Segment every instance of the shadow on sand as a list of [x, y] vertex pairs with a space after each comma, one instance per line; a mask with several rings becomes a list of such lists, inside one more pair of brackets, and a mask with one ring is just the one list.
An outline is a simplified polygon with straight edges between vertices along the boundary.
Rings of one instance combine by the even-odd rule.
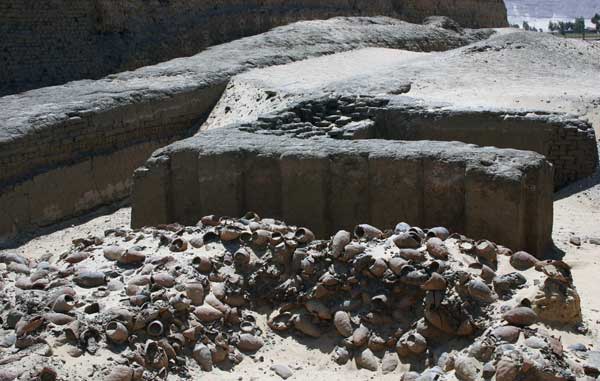
[[78, 217], [65, 220], [61, 222], [53, 224], [47, 227], [40, 228], [32, 232], [22, 233], [16, 238], [6, 242], [0, 242], [0, 250], [5, 249], [12, 249], [17, 248], [36, 238], [54, 233], [61, 230], [77, 225], [84, 224], [98, 217], [109, 215], [122, 208], [129, 206], [129, 200], [123, 200], [115, 204], [106, 206], [102, 206], [90, 212]]
[[[599, 165], [593, 175], [589, 177], [580, 180], [574, 183], [568, 185], [560, 189], [555, 193], [554, 197], [554, 201], [558, 201], [591, 188], [599, 184], [600, 184], [600, 165]], [[599, 151], [600, 149], [600, 143], [599, 145]]]

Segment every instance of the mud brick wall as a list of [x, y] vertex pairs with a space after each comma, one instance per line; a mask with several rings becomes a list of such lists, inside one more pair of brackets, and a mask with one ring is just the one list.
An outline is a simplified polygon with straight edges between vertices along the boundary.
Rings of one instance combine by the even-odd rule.
[[482, 147], [456, 142], [365, 140], [350, 141], [326, 138], [300, 139], [287, 136], [268, 136], [240, 131], [236, 126], [204, 132], [155, 152], [145, 165], [135, 171], [132, 198], [132, 227], [173, 222], [193, 224], [204, 214], [239, 216], [250, 210], [260, 215], [281, 218], [293, 224], [311, 226], [320, 237], [329, 236], [338, 229], [351, 229], [357, 223], [371, 223], [377, 226], [390, 228], [402, 220], [425, 227], [443, 225], [473, 237], [487, 237], [515, 249], [526, 249], [541, 256], [551, 241], [552, 221], [552, 166], [540, 155], [533, 152]]
[[56, 223], [69, 218], [76, 217], [104, 205], [110, 205], [129, 196], [132, 184], [131, 175], [155, 150], [183, 137], [191, 135], [195, 130], [194, 126], [203, 121], [222, 93], [225, 85], [196, 90], [193, 94], [183, 93], [171, 98], [125, 105], [96, 112], [88, 110], [80, 113], [72, 112], [66, 120], [45, 119], [45, 124], [38, 120], [38, 125], [32, 128], [38, 132], [22, 134], [11, 139], [0, 139], [0, 244], [7, 242], [18, 234]]
[[576, 123], [556, 129], [554, 135], [547, 152], [547, 156], [555, 167], [555, 184], [564, 185], [573, 182], [584, 177], [591, 176], [595, 171], [598, 165], [598, 151], [596, 143], [596, 138], [594, 130], [585, 123]]
[[[0, 242], [8, 237], [78, 215], [110, 202], [127, 197], [129, 188], [128, 176], [146, 159], [140, 152], [152, 153], [153, 149], [139, 151], [135, 147], [151, 147], [185, 137], [196, 131], [219, 99], [230, 77], [252, 68], [276, 65], [368, 45], [391, 47], [404, 46], [418, 50], [434, 48], [428, 44], [422, 45], [432, 35], [444, 35], [446, 42], [436, 48], [443, 49], [460, 46], [485, 37], [486, 33], [458, 33], [433, 27], [410, 24], [389, 18], [350, 18], [311, 23], [298, 23], [263, 34], [216, 46], [195, 55], [108, 76], [98, 80], [81, 80], [62, 85], [38, 89], [15, 95], [0, 97], [0, 195], [5, 203], [0, 206]], [[43, 211], [29, 210], [25, 215], [11, 207], [9, 197], [18, 196], [30, 199], [28, 184], [37, 179], [64, 184], [65, 191], [76, 206], [68, 206], [59, 191], [52, 193], [54, 199], [44, 197]], [[89, 173], [101, 162], [109, 162], [111, 152], [130, 170], [129, 174], [115, 170], [115, 177], [101, 176], [90, 183]], [[118, 154], [130, 150], [137, 152], [129, 157]], [[93, 159], [98, 156], [104, 157], [99, 162]]]
[[76, 163], [51, 168], [44, 172], [34, 175], [23, 181], [6, 186], [0, 190], [0, 247], [10, 242], [16, 235], [81, 215], [103, 205], [110, 205], [129, 196], [132, 183], [131, 174], [139, 164], [144, 162], [153, 151], [170, 142], [166, 140], [145, 142], [105, 154], [100, 154], [86, 158]]
[[225, 85], [220, 85], [196, 90], [191, 93], [182, 93], [168, 99], [158, 98], [148, 102], [126, 103], [118, 107], [95, 111], [91, 110], [67, 112], [64, 118], [52, 118], [51, 114], [46, 118], [39, 118], [29, 127], [33, 132], [0, 139], [0, 189], [6, 186], [45, 171], [49, 168], [73, 164], [95, 155], [105, 154], [146, 142], [166, 141], [191, 135], [195, 131], [192, 127], [205, 119], [223, 91]]
[[501, 0], [424, 1], [420, 0], [333, 0], [323, 1], [301, 0], [118, 0], [3, 0], [0, 6], [0, 95], [85, 78], [98, 78], [107, 74], [137, 68], [174, 58], [192, 55], [209, 46], [266, 31], [274, 27], [300, 20], [323, 19], [335, 16], [370, 15], [393, 16], [420, 23], [424, 17], [435, 14], [451, 16], [464, 26], [481, 27], [507, 26], [506, 9]]
[[593, 174], [598, 165], [598, 153], [595, 134], [591, 124], [567, 115], [500, 110], [494, 111], [452, 109], [431, 107], [427, 109], [413, 105], [413, 101], [391, 101], [387, 99], [361, 95], [355, 96], [330, 96], [300, 102], [285, 112], [259, 117], [258, 122], [241, 126], [242, 131], [279, 136], [284, 135], [299, 138], [308, 138], [316, 136], [327, 136], [337, 139], [380, 139], [414, 141], [418, 140], [459, 141], [472, 144], [533, 151], [545, 155], [554, 167], [554, 183], [556, 189]]
[[417, 108], [393, 107], [378, 113], [376, 125], [376, 136], [381, 138], [407, 140], [421, 140], [425, 139], [449, 141], [456, 140], [483, 146], [494, 146], [502, 148], [511, 148], [534, 151], [545, 155], [554, 166], [554, 184], [557, 189], [578, 180], [592, 175], [598, 165], [598, 153], [593, 125], [568, 115], [539, 112], [519, 112], [502, 110], [492, 111], [468, 110], [446, 110], [428, 111]]

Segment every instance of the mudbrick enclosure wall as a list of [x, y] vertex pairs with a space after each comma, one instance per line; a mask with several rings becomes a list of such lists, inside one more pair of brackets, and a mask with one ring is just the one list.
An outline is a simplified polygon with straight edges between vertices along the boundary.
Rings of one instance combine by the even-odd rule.
[[460, 109], [450, 106], [420, 105], [418, 100], [400, 97], [395, 99], [375, 98], [367, 96], [355, 97], [326, 96], [322, 98], [302, 101], [285, 112], [262, 116], [257, 124], [243, 127], [244, 130], [269, 135], [288, 135], [301, 138], [323, 135], [344, 139], [366, 139], [459, 141], [478, 145], [534, 151], [543, 155], [554, 165], [554, 187], [558, 188], [577, 180], [592, 175], [598, 164], [598, 153], [593, 126], [588, 123], [570, 115], [542, 112], [523, 112], [511, 110], [471, 109]]
[[[0, 98], [0, 243], [21, 234], [128, 198], [134, 181], [130, 175], [159, 147], [194, 134], [223, 95], [230, 78], [249, 69], [284, 64], [313, 57], [372, 46], [425, 52], [450, 50], [492, 37], [489, 30], [463, 30], [447, 19], [437, 18], [423, 26], [385, 18], [337, 18], [325, 21], [308, 21], [277, 28], [267, 33], [212, 47], [194, 56], [105, 77], [95, 81], [79, 81]], [[269, 157], [287, 157], [286, 144], [296, 145], [297, 138], [316, 138], [304, 145], [314, 145], [315, 159], [320, 146], [330, 156], [353, 154], [355, 148], [363, 159], [382, 154], [385, 160], [412, 160], [423, 147], [425, 157], [441, 163], [456, 163], [460, 171], [450, 176], [452, 191], [460, 201], [448, 200], [452, 218], [435, 222], [475, 237], [487, 237], [513, 247], [539, 252], [550, 242], [553, 186], [559, 186], [592, 173], [597, 164], [592, 126], [569, 115], [538, 112], [519, 112], [489, 108], [468, 110], [402, 95], [411, 89], [410, 82], [393, 82], [382, 97], [361, 96], [359, 80], [346, 96], [309, 92], [286, 98], [284, 112], [266, 115], [246, 124], [213, 135], [225, 149], [254, 151], [259, 158], [271, 138], [282, 142], [275, 151], [266, 151]], [[165, 197], [169, 200], [185, 199], [169, 180], [190, 169], [172, 163], [160, 186], [147, 190], [143, 188], [144, 169], [137, 172], [134, 202], [134, 225], [173, 221], [190, 222], [205, 205], [179, 210], [179, 203], [150, 201], [159, 216], [145, 216], [140, 199]], [[279, 216], [293, 222], [316, 226], [325, 215], [319, 234], [328, 234], [332, 224], [371, 222], [383, 227], [396, 222], [379, 218], [384, 208], [367, 196], [342, 219], [327, 205], [327, 213], [301, 207], [316, 220], [297, 219], [291, 210], [299, 206], [282, 199], [263, 215]], [[432, 191], [424, 187], [425, 159], [417, 159], [417, 181], [393, 201], [400, 204], [414, 198], [421, 200]], [[426, 227], [431, 220], [426, 216], [429, 203], [438, 215], [443, 208], [430, 200], [411, 203], [419, 212], [395, 210], [395, 216]], [[473, 172], [469, 168], [489, 168], [494, 168], [487, 188], [469, 188]], [[272, 106], [279, 97], [262, 88], [253, 99]], [[459, 140], [463, 143], [402, 143], [389, 140]], [[529, 150], [534, 152], [469, 147], [466, 143]], [[236, 145], [242, 133], [253, 147]], [[476, 202], [479, 193], [486, 194], [492, 203]], [[327, 182], [323, 184], [327, 200], [334, 198]], [[149, 179], [154, 178], [155, 166], [149, 164]], [[435, 154], [426, 153], [428, 146], [439, 147]], [[414, 156], [393, 152], [407, 148]], [[511, 210], [499, 220], [497, 210]], [[229, 187], [226, 176], [217, 186]], [[190, 148], [185, 155], [195, 155], [198, 149]], [[253, 204], [243, 203], [239, 209], [251, 208]], [[402, 177], [401, 172], [390, 171], [397, 179]], [[249, 189], [239, 188], [242, 199]], [[206, 161], [215, 163], [209, 151]], [[362, 140], [355, 144], [345, 139]], [[479, 212], [470, 211], [474, 204]]]
[[375, 116], [375, 137], [400, 140], [423, 140], [460, 141], [483, 146], [492, 146], [535, 151], [544, 155], [554, 166], [554, 188], [559, 188], [570, 183], [593, 174], [598, 164], [598, 151], [593, 127], [587, 122], [565, 115], [540, 112], [518, 112], [503, 110], [461, 110], [443, 109], [434, 111], [400, 106], [387, 109]]
[[[348, 228], [362, 222], [391, 227], [399, 216], [412, 224], [427, 226], [442, 220], [444, 225], [474, 237], [490, 237], [514, 249], [526, 249], [541, 256], [552, 240], [552, 189], [594, 173], [598, 160], [594, 132], [590, 125], [568, 115], [497, 110], [462, 110], [446, 106], [419, 106], [418, 100], [403, 97], [383, 98], [377, 96], [328, 96], [301, 100], [287, 110], [262, 116], [253, 122], [209, 130], [159, 151], [135, 175], [132, 224], [137, 227], [177, 221], [190, 224], [202, 214], [241, 215], [249, 210], [281, 218], [296, 224], [314, 226], [322, 236], [330, 235], [337, 226]], [[463, 144], [458, 141], [493, 147], [484, 148]], [[498, 149], [494, 147], [516, 148], [524, 151]], [[430, 140], [455, 141], [442, 144]]]
[[210, 1], [200, 0], [77, 0], [3, 0], [0, 6], [0, 95], [83, 78], [98, 78], [104, 75], [147, 65], [173, 58], [192, 55], [208, 46], [267, 31], [273, 27], [299, 20], [322, 19], [336, 16], [383, 15], [392, 16], [419, 23], [428, 15], [449, 15], [465, 27], [498, 27], [507, 25], [506, 10], [502, 0], [425, 1], [421, 0], [335, 0], [321, 1], [299, 0], [255, 0], [251, 1], [231, 0]]
[[179, 59], [111, 76], [95, 81], [79, 81], [0, 98], [0, 217], [0, 242], [28, 230], [51, 224], [127, 197], [131, 187], [131, 173], [157, 148], [171, 141], [191, 135], [205, 119], [222, 94], [230, 77], [253, 68], [287, 63], [305, 58], [368, 46], [380, 46], [422, 51], [443, 50], [458, 47], [489, 36], [487, 32], [470, 31], [458, 32], [435, 27], [410, 24], [387, 18], [354, 19], [338, 18], [325, 21], [300, 23], [278, 28], [262, 35], [250, 37], [214, 47], [192, 57]]
[[423, 226], [443, 225], [474, 237], [486, 236], [515, 249], [525, 249], [540, 255], [551, 241], [552, 223], [552, 167], [542, 156], [533, 152], [482, 147], [456, 142], [361, 140], [352, 141], [320, 137], [309, 140], [286, 136], [267, 136], [263, 134], [240, 131], [238, 126], [207, 131], [158, 151], [134, 176], [132, 227], [177, 221], [194, 225], [199, 216], [211, 213], [230, 216], [241, 215], [250, 210], [259, 214], [284, 218], [294, 224], [311, 225], [316, 234], [323, 237], [333, 234], [339, 228], [349, 229], [359, 223], [370, 223], [377, 226], [394, 227], [398, 218]]

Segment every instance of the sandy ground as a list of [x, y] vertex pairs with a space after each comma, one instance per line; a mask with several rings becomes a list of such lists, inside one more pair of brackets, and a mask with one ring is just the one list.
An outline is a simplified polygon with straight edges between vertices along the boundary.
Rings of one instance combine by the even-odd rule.
[[572, 266], [576, 286], [582, 299], [582, 309], [590, 328], [594, 328], [593, 339], [597, 346], [600, 344], [600, 339], [598, 331], [600, 327], [600, 298], [598, 298], [598, 277], [600, 266], [600, 246], [584, 242], [581, 247], [573, 246], [568, 240], [574, 235], [581, 237], [583, 241], [588, 241], [588, 238], [600, 238], [600, 170], [598, 170], [593, 177], [585, 179], [562, 190], [556, 194], [554, 206], [554, 231], [553, 236], [556, 247], [565, 253], [564, 260]]

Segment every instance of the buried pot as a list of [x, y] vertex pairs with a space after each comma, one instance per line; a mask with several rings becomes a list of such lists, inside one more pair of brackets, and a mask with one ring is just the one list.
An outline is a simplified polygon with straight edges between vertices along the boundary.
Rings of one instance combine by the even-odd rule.
[[112, 342], [118, 344], [122, 344], [127, 341], [129, 337], [129, 333], [126, 327], [122, 323], [115, 321], [111, 321], [113, 322], [108, 323], [105, 329], [108, 339]]
[[53, 308], [54, 312], [61, 313], [68, 313], [74, 308], [75, 300], [71, 295], [67, 294], [63, 294], [58, 296], [55, 301], [52, 308]]
[[354, 230], [354, 234], [357, 238], [362, 239], [371, 240], [381, 238], [383, 237], [383, 232], [377, 228], [368, 224], [358, 224]]
[[105, 285], [107, 281], [105, 274], [101, 272], [95, 271], [82, 271], [78, 275], [72, 279], [77, 285], [83, 288], [93, 288]]
[[502, 315], [502, 318], [510, 324], [516, 326], [521, 327], [528, 326], [534, 324], [539, 320], [538, 316], [531, 308], [522, 306], [518, 306], [511, 309]]

